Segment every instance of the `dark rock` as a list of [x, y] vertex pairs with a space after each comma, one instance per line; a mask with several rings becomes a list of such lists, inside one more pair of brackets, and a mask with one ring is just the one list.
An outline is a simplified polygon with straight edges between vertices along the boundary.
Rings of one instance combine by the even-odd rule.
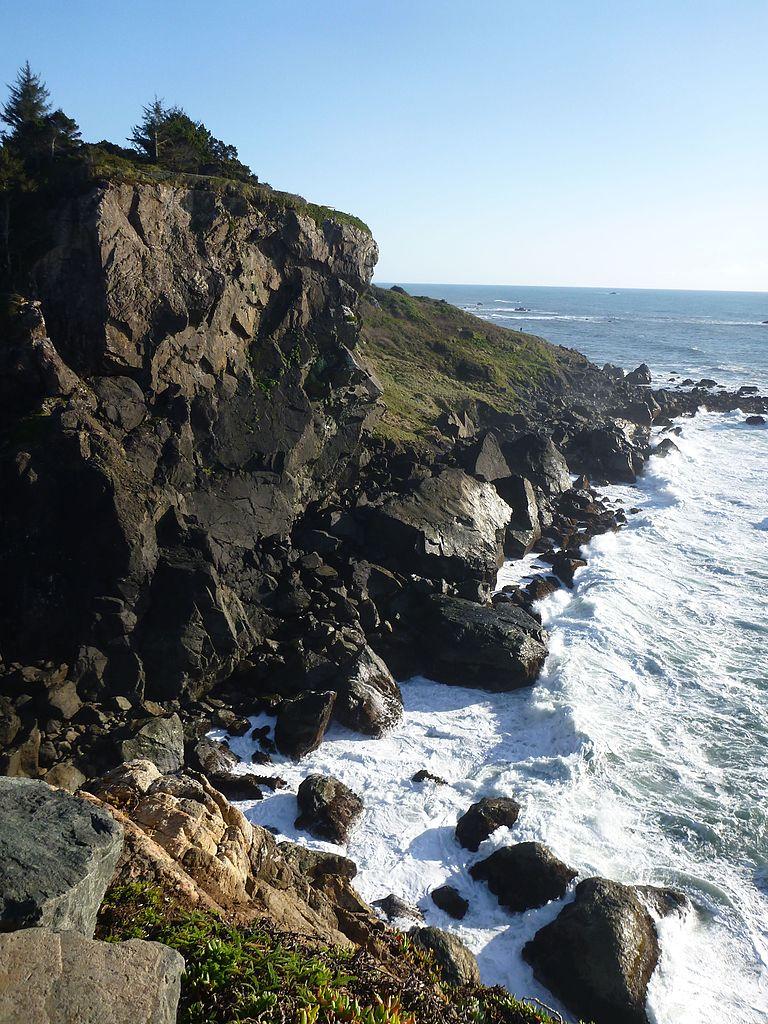
[[524, 610], [514, 605], [491, 606], [442, 595], [430, 595], [416, 602], [401, 617], [400, 632], [385, 657], [403, 679], [419, 674], [444, 683], [482, 688], [492, 691], [508, 691], [533, 684], [546, 658], [546, 634], [539, 623]]
[[535, 577], [525, 586], [524, 591], [529, 602], [533, 602], [541, 600], [558, 590], [560, 587], [560, 582], [557, 577], [550, 575], [540, 575]]
[[527, 478], [516, 476], [512, 476], [496, 482], [497, 489], [502, 497], [512, 508], [513, 514], [505, 535], [505, 553], [514, 558], [522, 557], [529, 552], [541, 535], [539, 510], [532, 484]]
[[446, 780], [436, 775], [425, 769], [419, 769], [412, 777], [411, 781], [417, 783], [421, 783], [425, 781], [429, 781], [437, 785], [447, 785]]
[[757, 414], [748, 416], [745, 420], [745, 423], [749, 425], [763, 425], [766, 423], [766, 419], [762, 415]]
[[424, 927], [411, 930], [409, 936], [415, 944], [431, 952], [440, 968], [445, 979], [450, 984], [463, 985], [480, 983], [480, 974], [476, 959], [471, 952], [457, 936], [435, 927]]
[[279, 844], [279, 851], [300, 874], [315, 881], [319, 880], [325, 876], [333, 876], [346, 879], [350, 881], [357, 876], [357, 865], [351, 859], [338, 854], [313, 850], [295, 843], [284, 842]]
[[125, 762], [137, 759], [151, 760], [162, 773], [177, 771], [184, 763], [184, 740], [183, 727], [179, 716], [174, 713], [166, 716], [149, 718], [137, 726], [131, 736], [119, 743], [120, 758]]
[[6, 696], [0, 695], [0, 750], [6, 750], [12, 745], [21, 728], [21, 720], [15, 710], [14, 705], [10, 698]]
[[523, 911], [542, 906], [549, 901], [563, 897], [569, 884], [578, 873], [556, 858], [545, 845], [534, 842], [524, 842], [498, 850], [470, 868], [470, 875], [477, 880], [487, 880], [490, 889], [498, 898], [500, 904], [514, 911]]
[[394, 894], [391, 894], [386, 897], [373, 901], [372, 905], [380, 908], [382, 912], [389, 921], [400, 919], [421, 921], [423, 918], [421, 911], [416, 907], [410, 905]]
[[0, 890], [0, 931], [43, 926], [62, 931], [78, 931], [89, 937], [93, 935], [97, 913], [123, 847], [123, 830], [107, 812], [61, 790], [53, 789], [44, 782], [22, 779], [0, 779]]
[[398, 685], [384, 662], [367, 644], [359, 653], [339, 681], [334, 715], [342, 724], [355, 731], [377, 737], [399, 722], [403, 713], [402, 696]]
[[614, 483], [621, 482], [634, 483], [642, 463], [642, 457], [617, 424], [613, 424], [609, 426], [589, 427], [581, 430], [570, 439], [567, 448], [567, 453], [570, 467], [576, 472], [582, 473]]
[[339, 844], [346, 842], [349, 831], [363, 811], [363, 802], [355, 793], [334, 777], [314, 774], [307, 777], [299, 786], [297, 797], [300, 814], [295, 823], [297, 828], [307, 830], [318, 837]]
[[492, 484], [478, 481], [460, 469], [447, 469], [438, 476], [426, 478], [412, 493], [389, 498], [379, 506], [370, 506], [362, 511], [367, 529], [368, 544], [398, 570], [458, 582], [470, 577], [492, 583], [503, 560], [505, 531], [511, 517], [511, 509], [499, 496]]
[[467, 472], [481, 480], [491, 482], [497, 481], [510, 475], [509, 467], [503, 455], [496, 435], [491, 432], [487, 432], [478, 440], [468, 445], [461, 450], [458, 456], [459, 463]]
[[73, 1024], [102, 1020], [114, 1024], [175, 1024], [185, 963], [181, 955], [162, 943], [134, 939], [124, 942], [103, 942], [84, 937], [73, 931], [55, 932], [46, 928], [28, 928], [0, 936], [0, 1021], [39, 1024]]
[[502, 451], [512, 473], [529, 481], [547, 495], [558, 495], [572, 486], [566, 460], [550, 438], [539, 434], [527, 433], [502, 446]]
[[572, 556], [563, 551], [557, 551], [552, 560], [552, 569], [567, 587], [573, 587], [574, 581], [574, 576], [577, 569], [586, 566], [586, 561], [581, 558]]
[[230, 800], [259, 800], [263, 795], [260, 786], [260, 780], [252, 774], [233, 771], [240, 759], [232, 753], [227, 744], [204, 737], [195, 744], [191, 755], [197, 767], [215, 788]]
[[521, 807], [514, 799], [503, 797], [485, 797], [475, 803], [459, 818], [456, 828], [456, 837], [461, 846], [472, 851], [476, 852], [483, 841], [497, 829], [504, 826], [511, 827], [517, 821]]
[[333, 691], [307, 693], [295, 699], [283, 703], [278, 714], [275, 729], [275, 745], [280, 752], [294, 759], [298, 760], [317, 748], [322, 741], [334, 710], [336, 695]]
[[523, 957], [533, 968], [536, 978], [564, 1002], [574, 1014], [598, 1024], [649, 1024], [645, 1006], [648, 983], [659, 959], [659, 944], [653, 920], [633, 888], [601, 878], [589, 878], [576, 887], [575, 901], [564, 908], [553, 922], [541, 929], [523, 949]]
[[651, 372], [647, 364], [642, 363], [635, 369], [627, 373], [624, 380], [629, 384], [634, 385], [649, 385], [652, 379]]
[[671, 453], [680, 451], [679, 447], [669, 438], [665, 438], [653, 449], [653, 454], [658, 456], [665, 457]]
[[463, 898], [455, 888], [449, 885], [445, 885], [432, 891], [430, 895], [432, 900], [438, 908], [442, 910], [455, 919], [460, 920], [464, 918], [469, 908], [469, 901]]

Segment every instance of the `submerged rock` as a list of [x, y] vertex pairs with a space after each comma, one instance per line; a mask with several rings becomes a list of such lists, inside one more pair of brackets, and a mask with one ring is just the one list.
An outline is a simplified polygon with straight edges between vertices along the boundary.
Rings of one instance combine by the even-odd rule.
[[354, 792], [334, 777], [315, 774], [307, 777], [299, 786], [297, 797], [300, 814], [295, 823], [297, 828], [304, 829], [321, 838], [340, 845], [346, 842], [350, 830], [363, 811], [363, 802]]
[[476, 853], [481, 843], [494, 831], [503, 826], [512, 826], [517, 821], [521, 807], [514, 799], [503, 797], [485, 797], [471, 805], [467, 812], [459, 818], [456, 828], [456, 837], [461, 846]]
[[598, 1024], [649, 1024], [645, 1006], [648, 983], [659, 959], [659, 943], [653, 921], [634, 888], [601, 878], [591, 878], [577, 884], [574, 902], [565, 907], [554, 921], [540, 930], [523, 949], [523, 957], [533, 968], [535, 977], [565, 1003], [574, 1014]]
[[481, 980], [478, 964], [473, 954], [457, 936], [436, 927], [426, 927], [410, 930], [409, 935], [414, 943], [433, 953], [446, 981], [454, 985], [479, 984]]
[[432, 900], [438, 908], [444, 911], [451, 917], [455, 919], [460, 920], [464, 918], [469, 908], [469, 901], [462, 897], [455, 887], [448, 885], [444, 885], [432, 891], [430, 895]]
[[562, 898], [572, 880], [577, 876], [577, 872], [555, 857], [547, 847], [537, 842], [524, 842], [498, 850], [470, 868], [470, 874], [474, 879], [487, 881], [489, 888], [498, 898], [500, 904], [519, 912], [542, 906], [552, 900]]
[[95, 930], [97, 912], [114, 871], [123, 846], [123, 830], [110, 814], [75, 796], [53, 789], [44, 782], [24, 779], [0, 779], [0, 931], [43, 926], [62, 931], [77, 931], [90, 938]]

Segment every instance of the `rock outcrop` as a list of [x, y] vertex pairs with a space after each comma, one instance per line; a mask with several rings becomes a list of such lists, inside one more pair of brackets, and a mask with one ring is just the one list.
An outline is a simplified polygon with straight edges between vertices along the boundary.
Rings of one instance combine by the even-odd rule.
[[469, 984], [478, 984], [480, 980], [479, 968], [475, 957], [462, 941], [452, 933], [431, 926], [410, 930], [409, 935], [413, 942], [432, 953], [444, 976], [449, 983], [460, 985]]
[[659, 943], [653, 921], [634, 888], [601, 878], [591, 878], [577, 884], [574, 902], [565, 907], [554, 921], [540, 930], [523, 949], [523, 957], [533, 968], [535, 976], [554, 993], [577, 1015], [596, 1024], [649, 1024], [645, 1006], [648, 983], [659, 959]]
[[334, 777], [315, 774], [307, 777], [300, 785], [297, 795], [299, 816], [296, 820], [296, 827], [307, 830], [317, 837], [338, 844], [346, 842], [350, 830], [363, 812], [363, 803], [359, 796]]
[[45, 928], [30, 928], [8, 934], [0, 934], [0, 1021], [36, 1024], [68, 1024], [97, 1021], [107, 1024], [175, 1024], [184, 964], [181, 954], [160, 943], [134, 939], [124, 942], [102, 942], [89, 939], [73, 931], [55, 932]]
[[475, 803], [459, 818], [456, 828], [456, 837], [461, 846], [473, 852], [477, 851], [480, 845], [492, 832], [501, 827], [511, 827], [517, 821], [521, 807], [513, 798], [501, 797], [485, 797]]
[[62, 791], [53, 789], [40, 780], [0, 779], [0, 932], [38, 926], [60, 931], [77, 931], [89, 938], [93, 935], [99, 907], [123, 848], [123, 831], [110, 814]]
[[577, 876], [577, 872], [555, 857], [547, 847], [538, 842], [525, 842], [507, 847], [503, 847], [470, 868], [470, 874], [475, 880], [486, 880], [490, 889], [498, 898], [499, 903], [513, 911], [520, 912], [542, 906], [549, 901], [563, 897], [571, 881]]

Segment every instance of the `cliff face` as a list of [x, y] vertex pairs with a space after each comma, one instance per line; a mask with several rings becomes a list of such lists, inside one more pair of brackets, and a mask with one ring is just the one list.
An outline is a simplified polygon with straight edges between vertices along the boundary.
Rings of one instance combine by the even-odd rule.
[[353, 353], [358, 338], [355, 305], [374, 268], [378, 249], [368, 233], [341, 218], [325, 220], [240, 191], [111, 182], [64, 200], [49, 216], [50, 248], [32, 269], [34, 299], [16, 315], [2, 354], [2, 522], [0, 646], [7, 661], [49, 658], [77, 663], [81, 687], [164, 697], [205, 685], [230, 672], [259, 629], [259, 595], [272, 585], [266, 538], [287, 534], [306, 504], [331, 492], [357, 458], [359, 434], [381, 391]]

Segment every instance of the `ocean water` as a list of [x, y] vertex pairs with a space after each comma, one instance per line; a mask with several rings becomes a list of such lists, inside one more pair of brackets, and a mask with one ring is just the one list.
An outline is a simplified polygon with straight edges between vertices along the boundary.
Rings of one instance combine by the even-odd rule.
[[[550, 654], [538, 685], [512, 694], [492, 694], [416, 679], [404, 682], [405, 720], [381, 741], [363, 738], [334, 725], [321, 748], [297, 766], [279, 759], [278, 769], [294, 790], [241, 805], [251, 819], [316, 848], [333, 849], [294, 829], [296, 785], [315, 770], [335, 774], [364, 797], [365, 811], [345, 850], [359, 865], [358, 890], [370, 901], [393, 892], [421, 908], [428, 922], [456, 931], [477, 954], [485, 982], [502, 982], [518, 995], [536, 997], [563, 1011], [520, 959], [520, 947], [571, 898], [525, 914], [510, 914], [467, 872], [472, 863], [512, 840], [541, 839], [585, 877], [597, 873], [631, 883], [672, 884], [688, 893], [696, 910], [659, 923], [663, 955], [649, 990], [648, 1015], [657, 1024], [765, 1024], [768, 1013], [768, 427], [748, 427], [739, 412], [723, 415], [706, 412], [681, 420], [680, 454], [651, 461], [637, 486], [607, 488], [610, 498], [640, 509], [621, 532], [595, 539], [572, 592], [561, 590], [539, 605], [550, 635]], [[496, 318], [521, 317], [519, 326], [628, 368], [646, 360], [661, 380], [673, 372], [735, 384], [768, 384], [768, 301], [768, 296], [636, 292], [613, 295], [595, 290], [431, 287], [431, 293]], [[459, 847], [453, 836], [456, 817], [482, 795], [515, 795], [523, 806], [515, 827], [497, 831], [474, 855]], [[455, 923], [431, 903], [428, 892], [444, 883], [454, 884], [471, 903], [466, 919]], [[537, 571], [532, 556], [503, 566], [498, 585]], [[528, 306], [547, 322], [496, 310], [502, 302]], [[444, 778], [446, 785], [414, 784], [410, 777], [422, 767]], [[230, 741], [247, 762], [254, 744], [246, 737]], [[413, 293], [427, 293], [427, 286], [408, 286]]]

